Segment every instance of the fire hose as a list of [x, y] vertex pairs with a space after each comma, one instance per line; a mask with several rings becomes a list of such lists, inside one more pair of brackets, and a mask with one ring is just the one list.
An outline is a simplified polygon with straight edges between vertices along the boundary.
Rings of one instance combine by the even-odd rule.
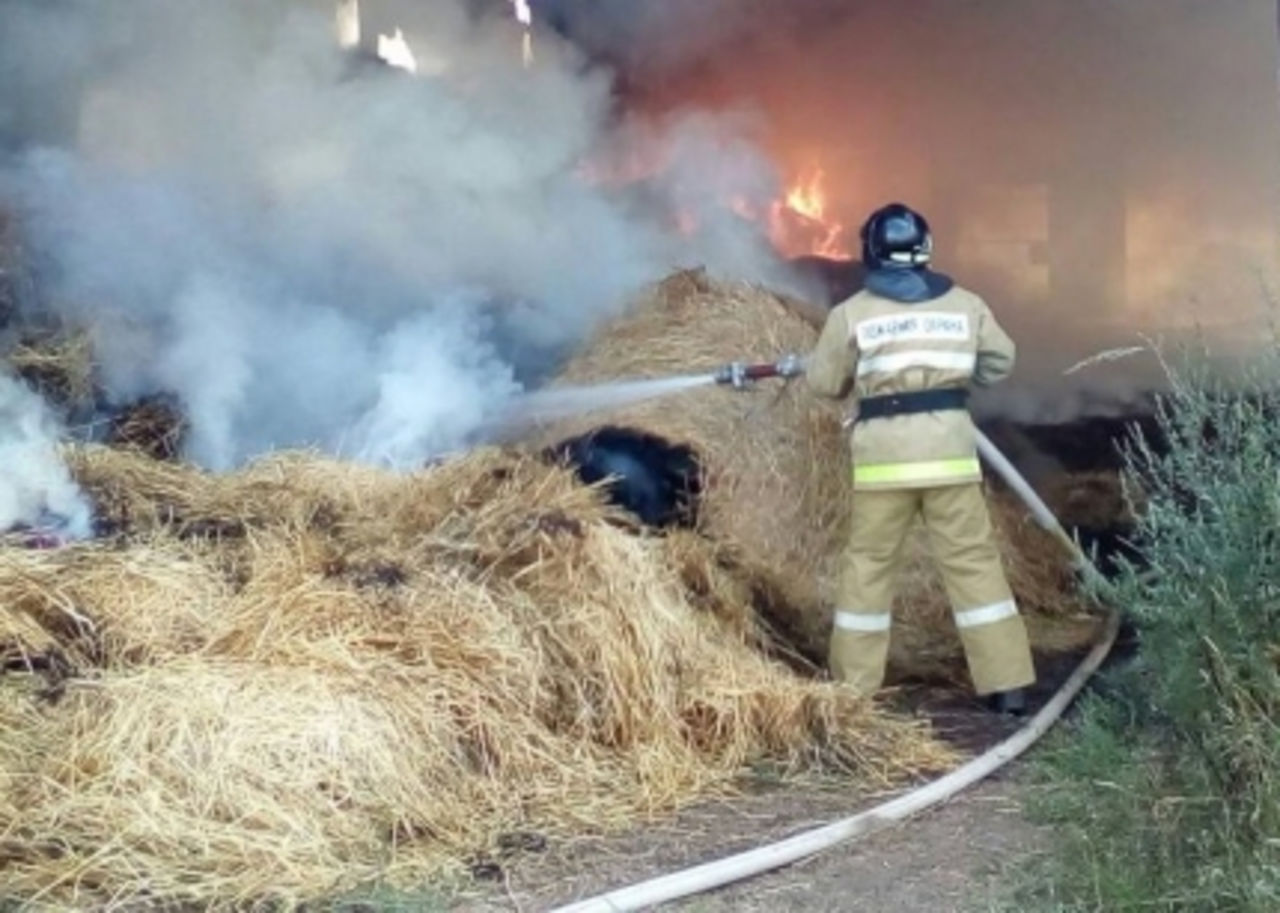
[[[839, 844], [867, 837], [947, 800], [984, 779], [1029, 749], [1060, 717], [1108, 655], [1119, 631], [1120, 612], [1111, 610], [1097, 643], [1043, 708], [1011, 736], [943, 777], [853, 816], [763, 846], [556, 908], [552, 913], [614, 913], [638, 910], [714, 889], [801, 861]], [[978, 452], [1028, 507], [1037, 523], [1065, 547], [1079, 572], [1100, 580], [1098, 569], [1017, 470], [981, 431], [976, 431]], [[804, 372], [803, 361], [793, 355], [776, 362], [761, 364], [731, 363], [716, 373], [716, 382], [742, 389], [750, 382], [773, 377], [792, 378]]]

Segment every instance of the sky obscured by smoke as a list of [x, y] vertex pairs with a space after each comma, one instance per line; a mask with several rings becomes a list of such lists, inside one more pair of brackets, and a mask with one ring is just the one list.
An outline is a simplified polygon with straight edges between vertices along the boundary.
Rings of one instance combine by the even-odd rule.
[[[109, 392], [118, 401], [157, 391], [177, 393], [193, 422], [190, 457], [220, 470], [273, 447], [308, 446], [402, 466], [462, 445], [518, 390], [539, 383], [559, 358], [636, 288], [680, 265], [705, 264], [723, 275], [791, 284], [760, 232], [725, 209], [731, 199], [766, 208], [787, 182], [821, 167], [834, 216], [854, 235], [867, 210], [896, 198], [923, 208], [938, 230], [939, 266], [985, 295], [1022, 347], [1020, 371], [990, 402], [1025, 418], [1062, 417], [1096, 399], [1122, 399], [1159, 378], [1154, 359], [1134, 358], [1064, 374], [1090, 353], [1206, 323], [1223, 339], [1253, 338], [1274, 271], [1276, 182], [1275, 9], [1269, 0], [792, 0], [534, 0], [536, 65], [522, 66], [519, 28], [504, 0], [364, 0], [367, 39], [402, 26], [423, 69], [415, 79], [337, 50], [331, 0], [0, 0], [0, 205], [18, 212], [42, 303], [91, 328]], [[629, 187], [585, 177], [583, 162], [650, 179]], [[672, 230], [676, 211], [700, 229], [692, 239]]]
[[[234, 3], [172, 0], [0, 0], [0, 143], [8, 154], [0, 174], [0, 204], [17, 211], [45, 303], [91, 329], [110, 395], [121, 400], [157, 391], [176, 392], [192, 419], [191, 457], [220, 470], [273, 447], [306, 446], [402, 466], [465, 443], [484, 417], [521, 386], [535, 382], [601, 318], [617, 311], [636, 288], [685, 263], [757, 280], [785, 275], [758, 230], [730, 216], [719, 199], [693, 191], [714, 180], [763, 201], [779, 191], [771, 166], [714, 117], [671, 122], [667, 140], [684, 148], [680, 167], [642, 199], [584, 179], [580, 166], [618, 131], [607, 72], [587, 67], [573, 49], [547, 35], [538, 42], [536, 67], [522, 66], [519, 28], [508, 16], [477, 15], [462, 3], [366, 2], [367, 28], [394, 22], [403, 28], [423, 68], [418, 79], [338, 51], [331, 3], [304, 0]], [[704, 228], [695, 242], [679, 238], [666, 223], [674, 193]]]
[[1271, 0], [702, 0], [544, 0], [539, 8], [592, 53], [623, 68], [633, 106], [658, 113], [694, 106], [709, 111], [750, 110], [765, 148], [789, 178], [822, 167], [833, 215], [853, 230], [872, 208], [898, 198], [929, 214], [938, 236], [938, 266], [984, 294], [1023, 347], [1023, 365], [998, 398], [1025, 417], [1053, 414], [1048, 401], [1065, 392], [1068, 412], [1093, 399], [1122, 398], [1160, 379], [1155, 359], [1134, 358], [1063, 375], [1083, 357], [1148, 336], [1184, 341], [1199, 325], [1224, 356], [1259, 340], [1279, 290], [1277, 208], [1280, 203], [1280, 100], [1277, 96], [1277, 5]]

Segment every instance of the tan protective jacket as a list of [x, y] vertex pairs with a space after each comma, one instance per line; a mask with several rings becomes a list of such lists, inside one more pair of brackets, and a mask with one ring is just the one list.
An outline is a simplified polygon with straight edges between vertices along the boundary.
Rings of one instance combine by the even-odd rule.
[[[920, 302], [901, 302], [863, 290], [832, 310], [806, 368], [807, 383], [819, 394], [842, 399], [852, 389], [857, 398], [916, 391], [994, 384], [1010, 375], [1015, 359], [1015, 346], [980, 296], [954, 285], [938, 297]], [[974, 424], [967, 410], [942, 411], [880, 418], [854, 424], [851, 438], [855, 490], [921, 488], [980, 481], [981, 472], [976, 453]]]

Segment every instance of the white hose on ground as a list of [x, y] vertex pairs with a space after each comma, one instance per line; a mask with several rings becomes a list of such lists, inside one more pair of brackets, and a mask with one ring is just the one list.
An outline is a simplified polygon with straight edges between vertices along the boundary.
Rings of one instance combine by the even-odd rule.
[[[946, 800], [983, 779], [1027, 750], [1055, 723], [1110, 652], [1119, 628], [1119, 612], [1111, 611], [1102, 637], [1049, 702], [1012, 736], [948, 774], [917, 789], [848, 818], [767, 845], [556, 908], [552, 913], [616, 913], [639, 910], [713, 889], [800, 861], [841, 843], [878, 832]], [[1063, 542], [1081, 568], [1097, 573], [1079, 545], [1069, 535], [1030, 486], [985, 435], [977, 433], [980, 453], [1029, 507], [1040, 524]]]

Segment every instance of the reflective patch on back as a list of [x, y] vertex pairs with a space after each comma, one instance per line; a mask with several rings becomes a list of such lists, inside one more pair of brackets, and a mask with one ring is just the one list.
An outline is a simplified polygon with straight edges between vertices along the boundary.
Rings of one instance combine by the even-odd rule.
[[962, 341], [970, 339], [970, 322], [967, 314], [939, 312], [923, 312], [879, 317], [860, 321], [855, 328], [858, 345], [863, 351], [896, 342], [911, 340]]

